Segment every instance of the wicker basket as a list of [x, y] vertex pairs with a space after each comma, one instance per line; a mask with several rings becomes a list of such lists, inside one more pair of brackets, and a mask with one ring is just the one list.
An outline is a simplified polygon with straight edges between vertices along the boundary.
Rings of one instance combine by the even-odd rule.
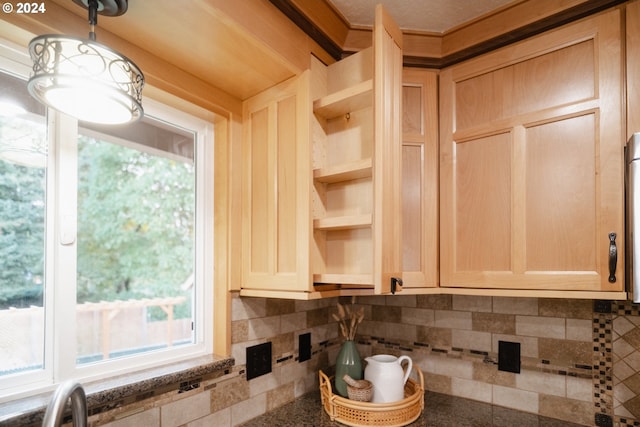
[[396, 402], [384, 403], [374, 403], [354, 401], [332, 393], [331, 379], [321, 371], [319, 372], [321, 399], [324, 410], [330, 416], [331, 420], [354, 427], [367, 426], [401, 427], [415, 421], [421, 414], [424, 407], [424, 378], [420, 369], [414, 366], [419, 383], [409, 378], [405, 385], [405, 399]]
[[356, 386], [347, 383], [347, 390], [348, 398], [351, 400], [366, 402], [368, 402], [372, 399], [373, 391], [373, 387], [372, 383], [366, 380], [355, 380], [354, 382]]

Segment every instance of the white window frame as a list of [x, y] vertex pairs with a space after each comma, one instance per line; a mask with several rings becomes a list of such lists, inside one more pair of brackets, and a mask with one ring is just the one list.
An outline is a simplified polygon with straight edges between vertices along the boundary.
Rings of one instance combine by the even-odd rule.
[[[76, 366], [75, 304], [67, 302], [76, 300], [76, 216], [77, 192], [68, 189], [77, 187], [77, 146], [78, 121], [48, 108], [49, 153], [47, 173], [45, 297], [45, 343], [44, 370], [9, 375], [0, 379], [0, 403], [54, 389], [61, 382], [70, 378], [83, 382], [98, 380], [213, 353], [214, 323], [213, 319], [214, 247], [213, 231], [214, 227], [214, 145], [213, 124], [162, 103], [144, 98], [145, 114], [195, 132], [196, 206], [195, 255], [194, 344], [175, 347], [132, 356]], [[30, 71], [30, 62], [25, 49], [0, 39], [0, 70], [27, 79]], [[184, 102], [164, 93], [162, 98], [177, 106]], [[62, 234], [67, 241], [69, 235], [73, 236], [73, 243], [61, 243]], [[65, 269], [55, 268], [64, 264]]]

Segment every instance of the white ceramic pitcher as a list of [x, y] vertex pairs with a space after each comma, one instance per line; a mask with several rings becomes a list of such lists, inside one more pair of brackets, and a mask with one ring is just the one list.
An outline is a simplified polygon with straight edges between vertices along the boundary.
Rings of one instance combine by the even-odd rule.
[[[371, 402], [378, 403], [394, 402], [404, 399], [404, 386], [412, 370], [412, 360], [409, 356], [403, 355], [398, 358], [392, 355], [382, 354], [365, 358], [367, 365], [364, 372], [364, 377], [373, 384], [373, 396]], [[402, 364], [403, 361], [407, 361], [407, 369], [403, 371]]]

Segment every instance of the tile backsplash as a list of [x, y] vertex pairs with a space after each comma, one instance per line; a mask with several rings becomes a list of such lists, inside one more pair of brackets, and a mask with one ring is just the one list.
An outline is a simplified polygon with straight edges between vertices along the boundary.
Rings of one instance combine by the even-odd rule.
[[[362, 357], [382, 353], [410, 355], [424, 375], [427, 389], [591, 426], [640, 426], [640, 317], [637, 306], [625, 301], [599, 303], [589, 300], [490, 297], [436, 295], [357, 297], [356, 305], [365, 307], [365, 319], [358, 331], [357, 343]], [[235, 294], [232, 299], [232, 355], [236, 361], [234, 369], [225, 375], [203, 380], [199, 387], [185, 393], [169, 393], [150, 402], [142, 399], [126, 408], [119, 408], [117, 416], [105, 414], [93, 419], [93, 425], [121, 426], [142, 420], [162, 420], [161, 425], [210, 426], [233, 426], [280, 406], [318, 387], [318, 370], [331, 371], [341, 343], [337, 325], [331, 316], [336, 310], [337, 298], [311, 301], [297, 301], [239, 297]], [[247, 382], [245, 371], [245, 348], [268, 341], [272, 342], [273, 372]], [[500, 341], [519, 343], [521, 353], [521, 373], [498, 371], [498, 346]], [[298, 362], [298, 335], [311, 332], [312, 350], [311, 360]], [[339, 301], [350, 304], [349, 297]]]
[[[157, 426], [205, 426], [209, 427], [237, 425], [291, 401], [304, 394], [318, 389], [318, 370], [327, 370], [330, 366], [328, 355], [330, 348], [340, 345], [337, 327], [330, 314], [338, 299], [310, 301], [300, 301], [257, 298], [241, 298], [235, 293], [232, 298], [232, 320], [231, 324], [232, 346], [232, 355], [235, 359], [235, 367], [228, 372], [201, 379], [188, 390], [177, 391], [173, 390], [151, 397], [141, 396], [130, 404], [92, 416], [89, 421], [91, 426], [123, 427], [132, 425]], [[248, 381], [246, 377], [246, 347], [272, 341], [272, 372]], [[302, 363], [298, 362], [298, 335], [311, 332], [312, 358]]]
[[612, 304], [612, 312], [608, 326], [609, 332], [605, 335], [608, 339], [608, 348], [611, 353], [607, 364], [613, 364], [612, 378], [613, 386], [612, 404], [616, 420], [620, 420], [620, 426], [640, 426], [640, 306], [627, 301]]
[[[361, 328], [360, 343], [364, 353], [409, 354], [425, 376], [425, 389], [587, 425], [593, 425], [595, 409], [593, 398], [593, 302], [584, 300], [545, 299], [435, 295], [431, 296], [411, 296], [362, 298], [358, 301], [370, 307], [371, 317]], [[500, 341], [519, 343], [521, 352], [521, 370], [518, 374], [498, 370], [498, 350]]]

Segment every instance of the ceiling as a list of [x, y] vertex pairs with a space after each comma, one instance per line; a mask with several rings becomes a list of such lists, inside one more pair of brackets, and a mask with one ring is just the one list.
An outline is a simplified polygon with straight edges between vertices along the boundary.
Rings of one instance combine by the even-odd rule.
[[401, 29], [406, 30], [441, 33], [493, 11], [513, 2], [513, 0], [329, 0], [332, 4], [352, 27], [372, 27], [374, 20], [375, 3], [382, 3]]

